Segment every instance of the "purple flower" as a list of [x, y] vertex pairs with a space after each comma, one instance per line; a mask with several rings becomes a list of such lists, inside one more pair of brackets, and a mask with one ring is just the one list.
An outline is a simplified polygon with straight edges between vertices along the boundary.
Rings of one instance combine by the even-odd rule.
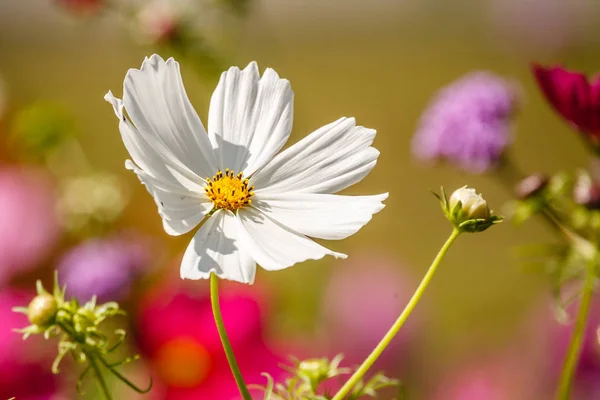
[[67, 295], [76, 297], [80, 301], [86, 301], [94, 295], [98, 297], [99, 301], [120, 300], [127, 296], [133, 282], [139, 275], [143, 268], [148, 265], [150, 260], [149, 243], [139, 237], [123, 235], [119, 235], [107, 238], [97, 238], [91, 239], [75, 247], [66, 253], [60, 261], [58, 267], [60, 282], [67, 285]]
[[49, 177], [39, 170], [31, 167], [1, 166], [0, 171], [0, 209], [2, 213], [0, 220], [0, 284], [10, 279], [14, 274], [31, 269], [39, 264], [49, 253], [59, 238], [60, 228], [55, 212], [55, 195]]
[[497, 76], [487, 72], [472, 72], [439, 91], [429, 108], [424, 112], [412, 143], [413, 154], [422, 160], [433, 161], [445, 160], [471, 173], [481, 173], [493, 168], [497, 165], [512, 138], [510, 121], [517, 105], [518, 90], [515, 85]]

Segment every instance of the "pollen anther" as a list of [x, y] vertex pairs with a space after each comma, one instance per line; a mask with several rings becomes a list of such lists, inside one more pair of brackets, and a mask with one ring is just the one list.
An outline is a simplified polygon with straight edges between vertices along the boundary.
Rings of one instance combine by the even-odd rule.
[[213, 203], [216, 209], [224, 209], [234, 211], [251, 204], [251, 198], [253, 195], [254, 186], [248, 186], [249, 182], [248, 178], [244, 179], [242, 171], [236, 175], [234, 171], [225, 168], [225, 173], [219, 171], [211, 178], [206, 178], [207, 186], [204, 188], [206, 193]]

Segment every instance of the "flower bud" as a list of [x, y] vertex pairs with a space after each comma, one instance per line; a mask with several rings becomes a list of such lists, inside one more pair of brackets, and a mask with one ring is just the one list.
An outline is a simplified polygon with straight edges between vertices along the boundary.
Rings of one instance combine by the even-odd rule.
[[51, 294], [46, 293], [35, 296], [28, 306], [28, 317], [30, 322], [34, 325], [41, 327], [45, 327], [50, 325], [54, 322], [58, 309], [58, 305], [56, 299]]
[[469, 188], [465, 186], [453, 192], [449, 200], [449, 205], [450, 211], [454, 212], [460, 201], [460, 211], [458, 219], [456, 222], [459, 224], [465, 221], [476, 219], [481, 219], [486, 220], [490, 218], [491, 214], [486, 201], [485, 201], [481, 195], [476, 193], [475, 189]]
[[573, 198], [576, 203], [592, 210], [600, 209], [600, 183], [595, 181], [587, 174], [580, 174], [576, 181], [573, 190]]
[[519, 182], [515, 188], [515, 193], [517, 197], [521, 200], [525, 200], [530, 198], [540, 193], [544, 189], [546, 188], [549, 182], [549, 178], [544, 174], [538, 173], [530, 175]]
[[309, 359], [301, 361], [298, 365], [297, 370], [299, 375], [305, 377], [308, 381], [313, 382], [320, 382], [330, 377], [330, 364], [329, 360], [325, 358], [319, 359]]
[[502, 217], [496, 216], [489, 208], [485, 199], [473, 189], [465, 186], [453, 192], [449, 199], [442, 188], [441, 195], [434, 194], [439, 198], [444, 213], [455, 229], [461, 232], [481, 232], [489, 228], [489, 227], [502, 221]]

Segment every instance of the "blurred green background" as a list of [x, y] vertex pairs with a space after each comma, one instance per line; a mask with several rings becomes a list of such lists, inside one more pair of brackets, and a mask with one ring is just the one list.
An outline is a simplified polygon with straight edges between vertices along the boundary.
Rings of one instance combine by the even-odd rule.
[[[589, 2], [531, 1], [347, 0], [311, 1], [252, 0], [244, 17], [225, 16], [211, 22], [203, 32], [224, 65], [244, 65], [255, 59], [262, 70], [270, 66], [291, 81], [295, 94], [295, 122], [289, 145], [321, 126], [343, 116], [355, 116], [359, 124], [378, 130], [374, 146], [382, 152], [377, 166], [365, 180], [347, 191], [353, 194], [390, 193], [386, 208], [357, 234], [346, 240], [325, 245], [349, 255], [348, 261], [308, 261], [282, 272], [268, 273], [259, 269], [256, 281], [272, 290], [268, 329], [271, 336], [309, 342], [322, 336], [323, 322], [320, 316], [323, 290], [333, 269], [341, 269], [357, 254], [391, 257], [412, 279], [408, 291], [415, 286], [451, 229], [430, 192], [442, 186], [451, 189], [467, 184], [480, 190], [497, 213], [512, 196], [509, 183], [493, 175], [470, 176], [449, 166], [425, 167], [411, 157], [410, 141], [422, 111], [438, 89], [471, 70], [488, 70], [519, 82], [523, 87], [520, 114], [515, 118], [514, 143], [508, 155], [526, 172], [554, 172], [588, 167], [589, 157], [576, 135], [551, 110], [536, 87], [529, 68], [531, 61], [557, 63], [591, 72], [598, 70], [600, 2]], [[93, 167], [122, 176], [133, 196], [119, 225], [131, 226], [160, 238], [175, 258], [183, 252], [193, 233], [171, 238], [164, 233], [154, 203], [136, 177], [124, 169], [125, 152], [111, 108], [102, 98], [111, 89], [119, 98], [126, 69], [139, 67], [144, 57], [158, 51], [165, 58], [173, 54], [169, 49], [138, 43], [120, 17], [110, 10], [94, 17], [81, 18], [70, 15], [49, 0], [13, 1], [0, 1], [0, 75], [5, 83], [10, 112], [37, 100], [51, 100], [64, 106], [74, 117], [82, 148]], [[467, 359], [509, 346], [521, 333], [531, 310], [549, 292], [546, 277], [528, 271], [514, 249], [523, 244], [549, 241], [554, 238], [537, 219], [519, 228], [507, 222], [483, 234], [462, 236], [450, 252], [417, 310], [423, 331], [413, 346], [420, 365], [418, 380], [429, 381], [452, 369], [458, 359]], [[213, 73], [195, 74], [199, 61], [178, 57], [188, 94], [202, 121], [206, 121], [210, 97], [219, 77]], [[164, 274], [178, 277], [177, 262], [164, 263]], [[199, 281], [192, 284], [204, 289], [208, 282]], [[1, 156], [14, 160], [6, 147]], [[365, 270], [371, 267], [363, 256]]]

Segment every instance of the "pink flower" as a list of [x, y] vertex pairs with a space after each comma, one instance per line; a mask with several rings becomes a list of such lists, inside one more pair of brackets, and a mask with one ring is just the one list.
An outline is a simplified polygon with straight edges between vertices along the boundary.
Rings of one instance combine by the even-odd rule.
[[547, 100], [560, 115], [596, 145], [600, 139], [600, 75], [588, 80], [584, 74], [567, 70], [560, 67], [545, 67], [534, 64], [532, 68], [538, 83]]
[[[335, 354], [341, 352], [346, 356], [342, 364], [346, 366], [358, 365], [372, 350], [398, 317], [411, 296], [417, 284], [414, 279], [406, 274], [399, 263], [392, 259], [368, 253], [357, 255], [346, 261], [340, 262], [339, 268], [335, 269], [326, 287], [323, 302], [323, 318], [326, 332], [332, 345], [331, 352]], [[409, 354], [410, 344], [417, 330], [419, 317], [413, 315], [376, 364], [375, 370], [383, 369], [390, 373], [398, 370], [399, 366], [406, 363]]]
[[51, 373], [52, 351], [56, 348], [46, 346], [44, 342], [31, 338], [27, 342], [23, 341], [20, 334], [13, 332], [13, 329], [21, 328], [29, 324], [26, 317], [22, 314], [18, 314], [11, 311], [12, 307], [26, 305], [34, 295], [29, 293], [7, 290], [0, 293], [0, 400], [15, 397], [20, 400], [50, 400], [56, 392], [56, 385], [55, 376]]
[[[141, 302], [141, 311], [137, 319], [140, 347], [150, 360], [150, 365], [157, 382], [157, 389], [152, 391], [157, 398], [168, 400], [185, 400], [200, 399], [223, 400], [240, 399], [239, 393], [225, 356], [212, 315], [210, 300], [207, 295], [193, 296], [180, 290], [159, 289]], [[260, 374], [265, 371], [278, 379], [283, 372], [277, 365], [283, 360], [272, 352], [263, 339], [261, 309], [256, 299], [246, 294], [222, 290], [220, 302], [225, 325], [240, 368], [247, 384], [265, 384], [266, 380]]]
[[[536, 364], [530, 368], [536, 372], [534, 379], [546, 393], [546, 398], [551, 398], [556, 389], [573, 329], [573, 323], [561, 324], [556, 320], [553, 301], [546, 298], [540, 304], [536, 304], [532, 309], [526, 333], [528, 335], [525, 350], [522, 354], [529, 353], [528, 358], [536, 359]], [[600, 346], [597, 339], [596, 330], [600, 325], [600, 297], [596, 297], [592, 302], [586, 331], [583, 339], [581, 353], [575, 376], [573, 381], [572, 400], [600, 400], [600, 382], [598, 378], [600, 374]], [[568, 309], [570, 317], [575, 318], [578, 308], [578, 302], [574, 302]]]
[[435, 400], [524, 400], [540, 399], [535, 395], [528, 379], [528, 372], [522, 358], [517, 354], [510, 353], [495, 356], [491, 358], [480, 358], [457, 369], [453, 369], [441, 382], [431, 398]]
[[35, 267], [46, 257], [59, 238], [60, 228], [54, 211], [55, 195], [49, 177], [39, 170], [31, 167], [2, 166], [0, 170], [0, 207], [2, 214], [0, 221], [0, 284], [8, 280], [15, 274]]

